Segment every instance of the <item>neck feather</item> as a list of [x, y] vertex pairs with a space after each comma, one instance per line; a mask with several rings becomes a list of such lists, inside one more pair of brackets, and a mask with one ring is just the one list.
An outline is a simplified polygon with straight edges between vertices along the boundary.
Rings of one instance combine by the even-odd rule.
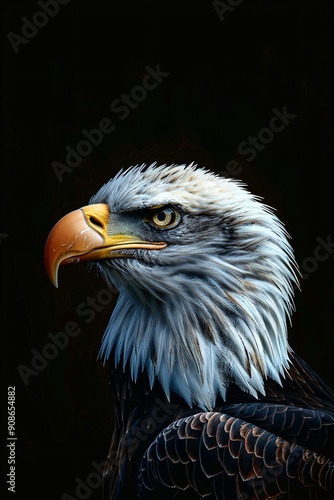
[[[258, 273], [253, 271], [240, 273], [240, 265], [223, 262], [208, 252], [200, 268], [197, 258], [188, 258], [180, 266], [167, 269], [163, 266], [146, 267], [143, 284], [143, 265], [136, 260], [114, 261], [111, 275], [113, 283], [121, 292], [104, 336], [100, 354], [105, 360], [109, 358], [122, 371], [128, 363], [134, 382], [142, 371], [147, 371], [152, 387], [156, 377], [160, 382], [168, 399], [172, 390], [182, 397], [189, 406], [196, 405], [206, 410], [213, 410], [218, 395], [224, 399], [228, 385], [233, 382], [255, 397], [264, 392], [264, 381], [268, 377], [280, 382], [288, 363], [289, 351], [286, 320], [292, 310], [291, 289], [287, 283], [293, 272], [277, 273], [277, 279], [264, 280], [262, 274], [268, 272], [264, 262], [258, 262]], [[230, 280], [231, 275], [238, 278]]]

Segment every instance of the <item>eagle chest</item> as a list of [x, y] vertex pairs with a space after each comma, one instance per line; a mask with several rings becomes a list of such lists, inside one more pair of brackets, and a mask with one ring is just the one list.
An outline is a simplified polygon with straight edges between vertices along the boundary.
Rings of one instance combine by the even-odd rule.
[[114, 498], [137, 498], [137, 479], [141, 461], [145, 452], [161, 431], [173, 422], [184, 416], [196, 413], [199, 409], [190, 409], [177, 395], [172, 395], [171, 400], [167, 399], [159, 383], [155, 383], [154, 387], [150, 388], [147, 376], [143, 372], [135, 384], [126, 370], [123, 374], [118, 371], [112, 372], [111, 377], [115, 406], [115, 428], [105, 468], [105, 483], [104, 488], [108, 493], [105, 498], [110, 498], [110, 492], [114, 489]]

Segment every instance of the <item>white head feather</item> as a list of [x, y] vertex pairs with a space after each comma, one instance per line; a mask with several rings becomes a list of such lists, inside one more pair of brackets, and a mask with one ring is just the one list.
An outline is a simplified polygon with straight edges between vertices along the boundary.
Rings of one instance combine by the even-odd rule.
[[139, 250], [134, 253], [134, 259], [122, 258], [99, 262], [98, 266], [108, 282], [119, 289], [120, 295], [103, 339], [101, 354], [107, 360], [112, 354], [115, 364], [122, 369], [128, 363], [134, 380], [142, 370], [147, 370], [152, 385], [157, 377], [168, 397], [173, 390], [191, 406], [195, 404], [210, 411], [214, 406], [218, 395], [224, 398], [228, 386], [232, 381], [254, 396], [264, 392], [264, 381], [268, 377], [280, 382], [288, 363], [289, 347], [287, 337], [287, 321], [293, 309], [293, 286], [297, 281], [293, 253], [282, 224], [269, 208], [263, 204], [237, 181], [220, 177], [193, 164], [187, 165], [153, 166], [136, 166], [122, 172], [103, 186], [90, 203], [107, 203], [114, 218], [155, 206], [168, 205], [178, 207], [183, 213], [182, 222], [174, 229], [159, 232], [160, 241], [167, 241], [168, 245], [164, 250]]

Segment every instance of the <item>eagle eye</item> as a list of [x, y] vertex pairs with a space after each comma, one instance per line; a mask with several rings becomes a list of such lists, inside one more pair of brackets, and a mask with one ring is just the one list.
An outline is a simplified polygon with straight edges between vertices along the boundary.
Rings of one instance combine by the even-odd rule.
[[173, 208], [169, 206], [163, 206], [155, 209], [151, 209], [149, 214], [146, 213], [145, 222], [149, 222], [153, 223], [156, 227], [163, 228], [171, 228], [176, 226], [179, 222], [180, 218], [180, 214]]

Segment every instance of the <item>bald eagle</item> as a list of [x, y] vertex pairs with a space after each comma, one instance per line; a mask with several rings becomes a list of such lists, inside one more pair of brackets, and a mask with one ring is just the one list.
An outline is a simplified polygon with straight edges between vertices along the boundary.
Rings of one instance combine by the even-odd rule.
[[222, 177], [196, 165], [151, 165], [133, 166], [121, 171], [95, 194], [88, 205], [65, 216], [52, 229], [45, 246], [45, 265], [52, 282], [57, 286], [58, 267], [82, 262], [96, 268], [109, 285], [118, 289], [119, 296], [103, 338], [99, 357], [110, 365], [110, 385], [115, 404], [115, 427], [104, 473], [104, 499], [209, 499], [334, 498], [334, 393], [290, 347], [287, 338], [287, 328], [293, 309], [293, 297], [298, 273], [288, 235], [274, 212], [237, 181]]

